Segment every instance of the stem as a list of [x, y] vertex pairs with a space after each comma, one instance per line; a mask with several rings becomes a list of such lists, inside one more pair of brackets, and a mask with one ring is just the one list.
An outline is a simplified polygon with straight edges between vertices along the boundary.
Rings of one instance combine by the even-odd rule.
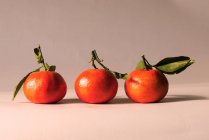
[[100, 59], [97, 54], [96, 50], [93, 50], [92, 53], [92, 58], [91, 59], [92, 65], [96, 70], [97, 68], [94, 61], [96, 61], [100, 66], [106, 70], [111, 72], [117, 79], [126, 79], [128, 74], [124, 73], [126, 74], [119, 73], [111, 70], [109, 68], [102, 64], [103, 60]]
[[109, 68], [108, 68], [101, 63], [102, 62], [104, 61], [100, 59], [99, 58], [97, 54], [96, 50], [93, 50], [92, 53], [92, 64], [94, 68], [97, 68], [94, 62], [96, 59], [97, 63], [99, 63], [105, 70], [109, 70]]
[[142, 57], [144, 65], [146, 70], [152, 69], [152, 65], [147, 61], [144, 55]]
[[98, 69], [95, 64], [94, 60], [90, 61], [92, 62], [92, 66], [96, 69]]
[[96, 57], [96, 54], [93, 52], [95, 51], [94, 49], [91, 53], [92, 57], [90, 62], [88, 63], [92, 63], [92, 65], [96, 70], [97, 68], [94, 61]]
[[44, 67], [45, 71], [47, 71], [48, 70], [45, 63], [41, 49], [40, 44], [39, 47], [38, 47], [40, 51], [40, 53], [42, 57], [42, 63]]

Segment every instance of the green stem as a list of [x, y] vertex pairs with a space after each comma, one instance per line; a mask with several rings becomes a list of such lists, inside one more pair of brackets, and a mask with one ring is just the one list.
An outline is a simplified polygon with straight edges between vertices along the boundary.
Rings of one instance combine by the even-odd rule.
[[111, 72], [117, 79], [127, 79], [127, 75], [129, 74], [124, 73], [126, 74], [124, 74], [110, 70], [109, 68], [102, 64], [103, 60], [100, 59], [97, 54], [96, 50], [93, 50], [91, 54], [92, 54], [91, 63], [92, 61], [92, 65], [96, 70], [97, 68], [94, 61], [96, 61], [100, 66], [106, 70]]
[[92, 62], [92, 66], [96, 69], [98, 69], [95, 64], [94, 59]]
[[96, 50], [93, 50], [92, 53], [92, 57], [90, 62], [91, 62], [93, 67], [96, 69], [97, 69], [97, 68], [94, 61], [96, 58], [96, 53], [94, 51]]
[[41, 49], [40, 44], [39, 47], [38, 47], [40, 51], [42, 58], [42, 63], [45, 70], [46, 71], [48, 71], [47, 67], [45, 63]]
[[143, 54], [142, 59], [146, 70], [152, 69], [152, 65], [148, 62], [144, 55]]
[[101, 63], [102, 62], [104, 61], [100, 59], [99, 58], [97, 54], [96, 50], [93, 50], [92, 53], [92, 66], [97, 69], [97, 68], [94, 61], [96, 60], [98, 64], [99, 63], [105, 70], [109, 70], [109, 68], [108, 68]]

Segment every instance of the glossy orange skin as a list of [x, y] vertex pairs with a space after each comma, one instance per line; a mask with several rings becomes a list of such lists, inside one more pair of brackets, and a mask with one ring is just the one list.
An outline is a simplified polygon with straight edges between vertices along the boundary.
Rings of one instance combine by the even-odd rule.
[[151, 69], [149, 70], [135, 70], [132, 72], [131, 72], [129, 76], [130, 76], [125, 82], [125, 91], [128, 97], [134, 101], [136, 102], [143, 103], [150, 103], [157, 102], [164, 98], [166, 95], [168, 91], [168, 85], [169, 87], [168, 81], [164, 74], [159, 71], [155, 69]]
[[112, 73], [106, 70], [102, 69], [88, 69], [81, 73], [77, 78], [74, 86], [76, 93], [80, 100], [84, 101], [83, 102], [96, 104], [97, 103], [105, 103], [109, 101], [114, 98], [117, 92], [118, 88], [118, 84], [117, 80]]
[[41, 71], [39, 72], [34, 72], [30, 74], [24, 83], [23, 88], [24, 93], [28, 100], [29, 100], [34, 103], [44, 104], [49, 103], [54, 103], [58, 102], [63, 99], [66, 94], [67, 88], [66, 82], [64, 80], [60, 74], [55, 72], [47, 71]]

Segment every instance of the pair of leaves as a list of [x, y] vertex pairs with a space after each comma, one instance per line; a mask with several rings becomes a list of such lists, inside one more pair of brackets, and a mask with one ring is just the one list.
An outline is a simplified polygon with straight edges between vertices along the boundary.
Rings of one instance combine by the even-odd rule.
[[[169, 57], [165, 58], [159, 62], [155, 65], [152, 66], [154, 67], [162, 72], [166, 74], [177, 74], [183, 71], [189, 66], [195, 62], [188, 57], [186, 56], [178, 56], [176, 57]], [[145, 64], [143, 60], [142, 60], [137, 64], [136, 69], [144, 69], [146, 68]]]

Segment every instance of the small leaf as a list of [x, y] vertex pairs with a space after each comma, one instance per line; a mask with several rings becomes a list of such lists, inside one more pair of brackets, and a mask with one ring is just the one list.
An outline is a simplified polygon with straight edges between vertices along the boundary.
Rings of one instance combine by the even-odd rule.
[[127, 80], [130, 76], [126, 73], [122, 78], [123, 80]]
[[128, 79], [128, 74], [126, 73], [124, 74], [116, 72], [113, 72], [113, 73], [117, 79], [124, 79], [124, 80]]
[[49, 71], [55, 71], [56, 70], [56, 66], [55, 65], [51, 65], [49, 68]]
[[39, 64], [44, 62], [44, 58], [43, 58], [40, 46], [39, 47], [34, 49], [34, 51], [37, 61]]
[[40, 71], [40, 70], [42, 67], [39, 68], [29, 73], [21, 79], [19, 83], [17, 85], [13, 94], [13, 100], [14, 100], [17, 94], [22, 86], [29, 75], [34, 72], [39, 71]]
[[49, 71], [55, 71], [56, 70], [56, 66], [54, 65], [49, 66], [46, 62], [45, 64], [46, 70]]
[[137, 70], [140, 69], [145, 69], [146, 68], [143, 60], [140, 60], [137, 65], [135, 69]]
[[169, 57], [164, 59], [157, 63], [154, 67], [155, 67], [162, 72], [168, 74], [177, 74], [181, 72], [187, 68], [189, 66], [195, 62], [188, 57], [184, 56], [180, 56], [178, 57]]

